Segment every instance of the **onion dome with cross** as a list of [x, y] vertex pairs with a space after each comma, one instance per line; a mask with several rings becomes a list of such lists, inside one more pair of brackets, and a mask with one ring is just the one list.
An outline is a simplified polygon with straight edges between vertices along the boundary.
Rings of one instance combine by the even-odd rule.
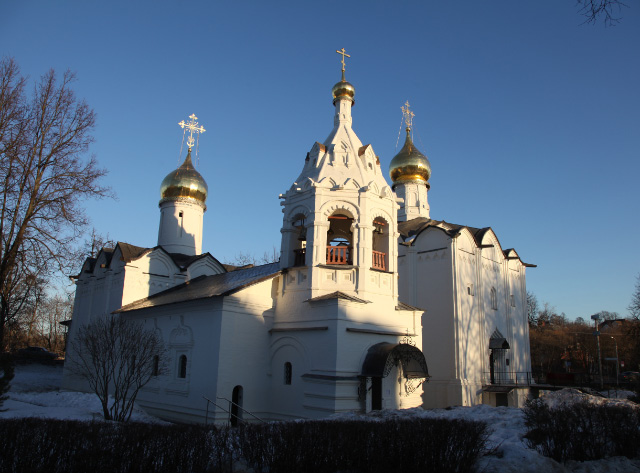
[[354, 97], [355, 93], [355, 87], [345, 79], [345, 63], [344, 59], [346, 55], [347, 58], [351, 56], [345, 52], [345, 48], [340, 49], [335, 52], [342, 55], [342, 77], [341, 81], [335, 84], [332, 89], [332, 93], [334, 102], [340, 98], [345, 97], [351, 99], [353, 106], [355, 103]]
[[197, 118], [193, 113], [189, 118], [189, 122], [185, 123], [183, 119], [179, 124], [184, 130], [189, 132], [189, 136], [187, 140], [188, 150], [186, 158], [182, 165], [167, 175], [162, 182], [160, 189], [161, 195], [161, 203], [169, 200], [186, 199], [193, 200], [204, 207], [208, 192], [208, 187], [205, 180], [195, 168], [193, 164], [191, 155], [193, 146], [195, 142], [193, 135], [202, 133], [206, 130], [196, 122]]
[[394, 185], [399, 183], [420, 181], [427, 183], [431, 175], [431, 168], [428, 158], [419, 151], [412, 142], [411, 133], [412, 121], [414, 114], [409, 108], [408, 100], [402, 108], [406, 129], [406, 139], [403, 147], [397, 155], [392, 159], [389, 169], [389, 174]]

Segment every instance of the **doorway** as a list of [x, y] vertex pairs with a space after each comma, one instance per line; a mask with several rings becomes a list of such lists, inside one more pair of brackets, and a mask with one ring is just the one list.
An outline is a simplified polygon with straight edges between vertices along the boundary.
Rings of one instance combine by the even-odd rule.
[[233, 427], [237, 426], [242, 420], [243, 386], [238, 385], [233, 388], [232, 397], [232, 402], [230, 412], [230, 422]]
[[372, 404], [371, 406], [372, 410], [382, 410], [382, 377], [372, 377]]

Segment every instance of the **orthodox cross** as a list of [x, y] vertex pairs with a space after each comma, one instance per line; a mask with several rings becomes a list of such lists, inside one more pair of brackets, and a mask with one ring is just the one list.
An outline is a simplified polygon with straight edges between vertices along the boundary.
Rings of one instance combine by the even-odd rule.
[[408, 100], [407, 100], [404, 106], [400, 107], [403, 113], [405, 123], [408, 129], [412, 127], [412, 121], [415, 114], [410, 110], [410, 106]]
[[341, 59], [342, 67], [342, 80], [345, 80], [344, 76], [346, 63], [345, 62], [345, 56], [350, 58], [350, 55], [345, 52], [345, 48], [340, 49], [342, 50], [336, 50], [337, 53], [342, 55], [342, 61]]
[[190, 134], [187, 140], [187, 144], [189, 148], [192, 148], [195, 142], [193, 135], [194, 133], [198, 134], [206, 131], [202, 126], [198, 126], [197, 117], [193, 114], [189, 116], [190, 121], [186, 122], [183, 120], [177, 124], [184, 129], [186, 128], [185, 132], [188, 130]]

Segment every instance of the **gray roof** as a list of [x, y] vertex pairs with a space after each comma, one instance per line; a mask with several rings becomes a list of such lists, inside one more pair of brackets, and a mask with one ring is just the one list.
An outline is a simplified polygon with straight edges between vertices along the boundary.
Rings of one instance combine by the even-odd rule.
[[396, 305], [396, 310], [415, 311], [420, 311], [425, 312], [425, 310], [414, 306], [412, 306], [403, 302], [399, 301], [397, 307]]
[[230, 295], [246, 287], [277, 276], [280, 272], [279, 262], [268, 264], [210, 276], [201, 276], [185, 283], [153, 295], [147, 298], [136, 301], [123, 307], [114, 313], [119, 313], [201, 299]]
[[[413, 245], [416, 239], [411, 237], [417, 237], [422, 232], [430, 227], [435, 227], [442, 230], [451, 237], [455, 237], [465, 228], [469, 230], [472, 234], [475, 242], [479, 248], [482, 244], [482, 240], [485, 234], [492, 229], [490, 227], [478, 228], [462, 225], [450, 223], [443, 220], [439, 221], [422, 217], [418, 217], [411, 220], [398, 223], [398, 230], [403, 240], [403, 245]], [[517, 259], [526, 267], [536, 267], [536, 265], [527, 263], [521, 260], [518, 255]], [[511, 248], [503, 251], [504, 257], [509, 257], [509, 252], [515, 250]]]
[[463, 228], [467, 228], [473, 235], [477, 245], [481, 244], [482, 238], [486, 232], [490, 230], [490, 227], [478, 228], [455, 224], [450, 223], [443, 220], [439, 221], [422, 217], [418, 217], [411, 220], [398, 223], [398, 230], [404, 240], [418, 234], [430, 227], [437, 227], [443, 230], [451, 236], [458, 234]]

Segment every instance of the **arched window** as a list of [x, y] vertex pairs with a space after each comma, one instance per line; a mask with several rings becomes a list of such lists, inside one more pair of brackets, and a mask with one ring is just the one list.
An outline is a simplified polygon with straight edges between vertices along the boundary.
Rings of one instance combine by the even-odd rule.
[[284, 384], [287, 385], [291, 385], [292, 383], [292, 365], [289, 361], [284, 364]]
[[179, 359], [179, 363], [178, 376], [180, 378], [186, 378], [187, 368], [187, 356], [185, 355], [181, 355]]
[[491, 307], [493, 310], [497, 310], [498, 309], [497, 300], [497, 296], [496, 289], [493, 287], [492, 287], [490, 292], [491, 302]]
[[153, 359], [152, 372], [152, 376], [156, 377], [157, 376], [159, 375], [159, 356], [157, 355], [155, 355]]

